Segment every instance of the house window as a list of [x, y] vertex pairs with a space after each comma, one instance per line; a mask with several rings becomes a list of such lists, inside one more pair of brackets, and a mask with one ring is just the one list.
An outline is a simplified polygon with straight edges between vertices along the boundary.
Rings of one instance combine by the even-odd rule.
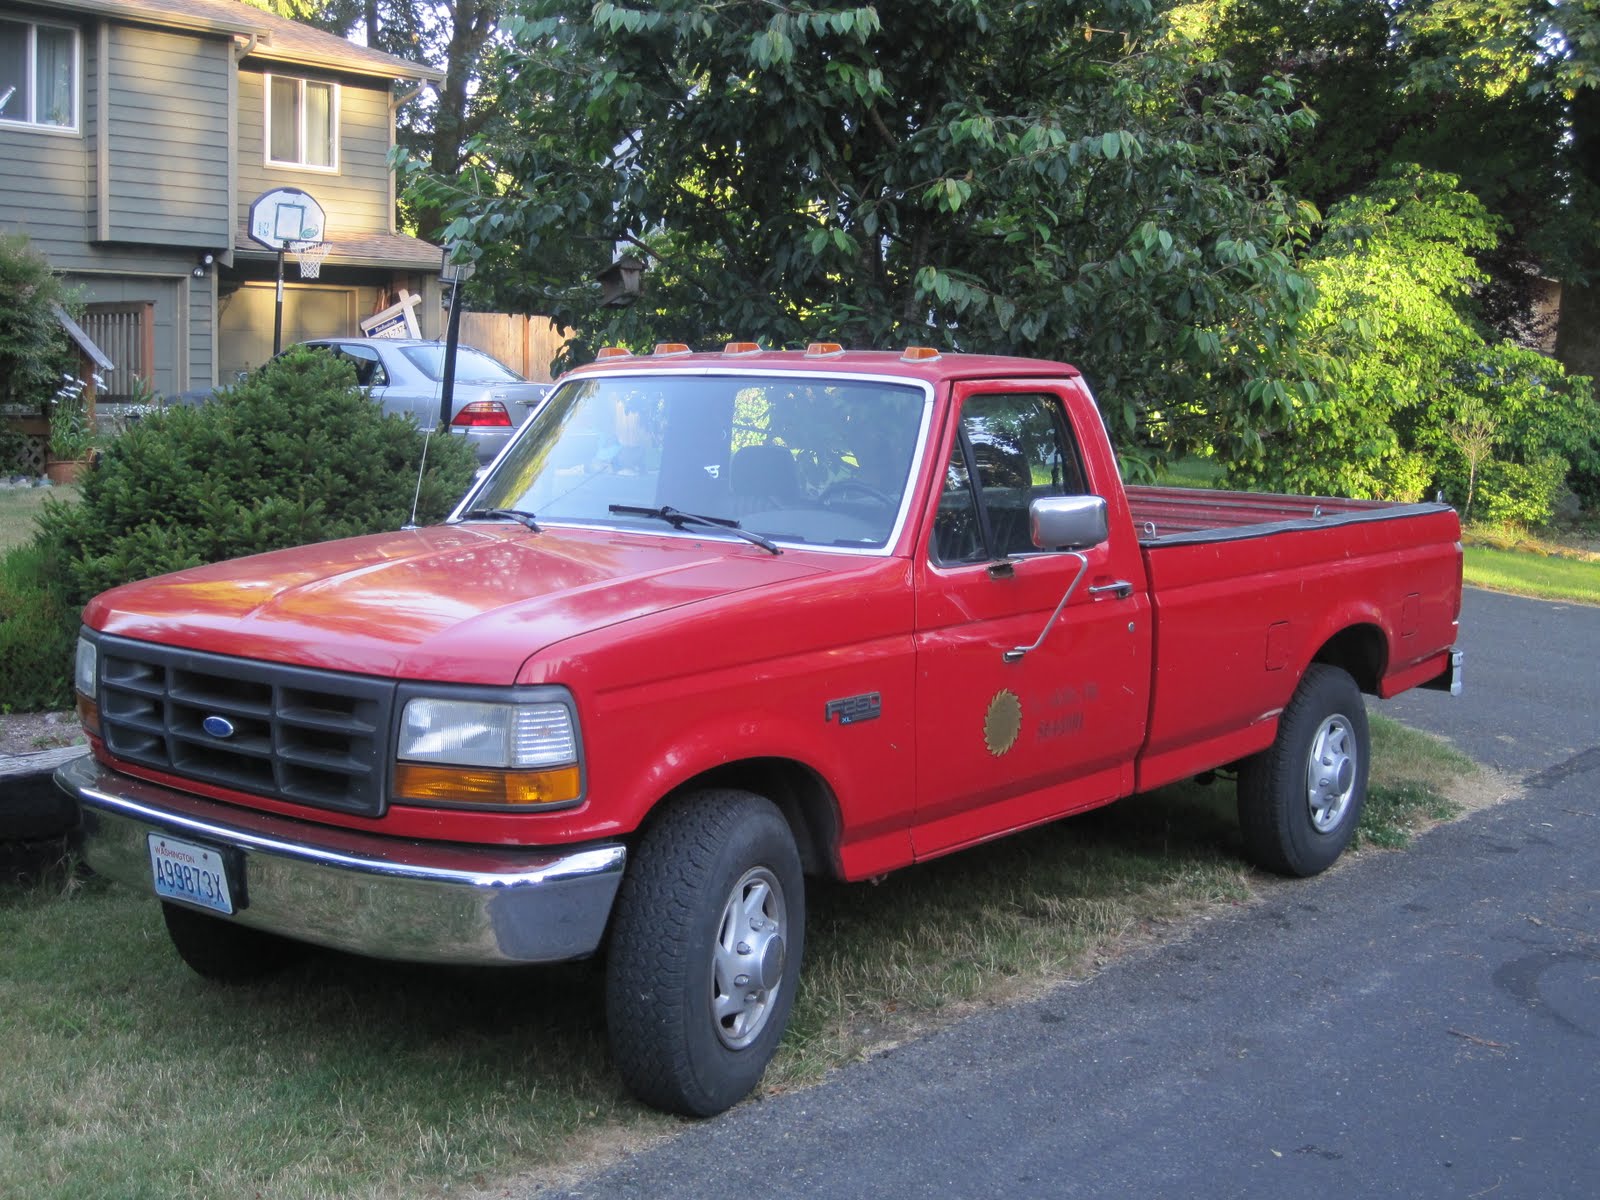
[[265, 77], [267, 99], [265, 112], [267, 161], [273, 164], [331, 170], [338, 168], [338, 132], [339, 86], [331, 83], [269, 75]]
[[77, 129], [79, 40], [76, 28], [0, 19], [0, 122], [15, 123], [69, 129]]

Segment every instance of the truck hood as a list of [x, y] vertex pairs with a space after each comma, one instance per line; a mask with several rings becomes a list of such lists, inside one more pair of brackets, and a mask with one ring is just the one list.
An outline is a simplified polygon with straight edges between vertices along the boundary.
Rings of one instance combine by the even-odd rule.
[[299, 547], [197, 568], [113, 589], [93, 599], [84, 612], [87, 625], [107, 633], [216, 653], [373, 675], [497, 685], [513, 683], [524, 660], [557, 642], [630, 619], [738, 592], [783, 583], [821, 570], [791, 553], [776, 557], [749, 543], [648, 534], [548, 528], [538, 533], [511, 525], [440, 526]]

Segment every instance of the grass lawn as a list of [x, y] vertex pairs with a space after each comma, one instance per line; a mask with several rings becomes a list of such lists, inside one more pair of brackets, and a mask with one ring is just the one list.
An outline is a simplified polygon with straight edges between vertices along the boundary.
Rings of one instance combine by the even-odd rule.
[[[206, 984], [177, 962], [152, 899], [96, 880], [0, 887], [0, 1138], [5, 1186], [33, 1199], [431, 1195], [617, 1151], [680, 1125], [640, 1107], [624, 1095], [606, 1059], [598, 969], [587, 964], [556, 969], [476, 970], [406, 967], [326, 953], [267, 983], [229, 988]], [[1246, 903], [1269, 881], [1240, 862], [1231, 783], [1176, 787], [890, 876], [881, 886], [815, 885], [802, 990], [790, 1031], [763, 1087], [768, 1094], [814, 1083], [829, 1070], [968, 1010], [1035, 992], [1176, 931], [1198, 915]], [[1402, 844], [1412, 829], [1453, 813], [1443, 794], [1474, 767], [1437, 741], [1374, 717], [1373, 784], [1359, 840], [1365, 848]]]
[[1158, 474], [1157, 483], [1164, 486], [1211, 488], [1219, 486], [1223, 479], [1223, 471], [1215, 459], [1196, 456], [1190, 456], [1168, 463]]
[[1465, 547], [1464, 578], [1467, 584], [1538, 598], [1600, 605], [1600, 555], [1578, 553], [1564, 554], [1469, 544]]
[[34, 519], [48, 497], [64, 500], [77, 499], [77, 487], [47, 487], [0, 488], [0, 552], [30, 541], [35, 531]]

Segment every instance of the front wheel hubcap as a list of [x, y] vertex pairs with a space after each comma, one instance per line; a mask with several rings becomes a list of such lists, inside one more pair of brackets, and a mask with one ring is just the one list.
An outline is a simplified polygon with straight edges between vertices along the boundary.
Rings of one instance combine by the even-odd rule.
[[1356, 741], [1349, 720], [1340, 714], [1334, 714], [1325, 719], [1318, 728], [1312, 740], [1307, 765], [1307, 792], [1309, 812], [1313, 826], [1320, 833], [1329, 833], [1339, 826], [1346, 814], [1354, 797], [1358, 766]]
[[781, 884], [769, 869], [757, 866], [745, 872], [729, 894], [724, 906], [713, 955], [711, 987], [712, 1013], [719, 1040], [730, 1049], [743, 1049], [756, 1039], [767, 1024], [781, 990], [786, 962], [786, 908]]

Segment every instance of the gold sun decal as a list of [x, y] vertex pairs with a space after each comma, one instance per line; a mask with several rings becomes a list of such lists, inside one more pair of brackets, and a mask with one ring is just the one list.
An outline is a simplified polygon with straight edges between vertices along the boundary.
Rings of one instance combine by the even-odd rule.
[[984, 736], [986, 745], [991, 755], [998, 757], [1006, 753], [1014, 746], [1021, 729], [1022, 711], [1018, 697], [1007, 689], [1002, 689], [992, 699], [987, 710], [984, 723]]

